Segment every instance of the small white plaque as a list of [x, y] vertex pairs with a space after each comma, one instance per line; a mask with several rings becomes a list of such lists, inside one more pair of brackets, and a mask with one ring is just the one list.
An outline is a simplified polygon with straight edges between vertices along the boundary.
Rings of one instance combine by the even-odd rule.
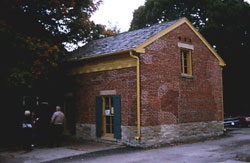
[[110, 110], [105, 110], [105, 115], [110, 115]]

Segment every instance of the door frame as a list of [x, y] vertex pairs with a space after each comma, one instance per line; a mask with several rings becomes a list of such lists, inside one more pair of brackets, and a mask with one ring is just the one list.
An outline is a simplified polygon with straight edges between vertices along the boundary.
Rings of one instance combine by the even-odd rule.
[[[112, 96], [108, 95], [109, 96], [101, 96], [102, 100], [102, 125], [103, 131], [102, 136], [107, 137], [115, 138], [114, 137], [114, 129], [113, 130], [111, 126], [111, 129], [110, 127], [111, 133], [107, 133], [106, 130], [107, 132], [106, 118], [109, 117], [110, 119], [111, 122], [110, 122], [113, 127], [114, 128], [114, 106], [112, 106], [111, 99], [112, 101]], [[106, 114], [105, 116], [105, 98], [108, 97], [109, 99], [109, 107], [111, 114], [107, 116]], [[113, 117], [113, 119], [111, 118], [110, 117]]]

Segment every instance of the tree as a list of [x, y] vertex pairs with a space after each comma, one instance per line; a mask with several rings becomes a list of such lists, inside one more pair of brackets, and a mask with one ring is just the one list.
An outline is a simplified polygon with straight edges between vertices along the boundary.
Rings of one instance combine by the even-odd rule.
[[35, 83], [40, 80], [47, 80], [49, 76], [54, 76], [49, 74], [57, 69], [61, 58], [66, 55], [67, 52], [64, 47], [65, 44], [76, 44], [80, 41], [85, 43], [93, 39], [107, 35], [104, 26], [94, 24], [90, 19], [90, 17], [97, 8], [101, 2], [101, 0], [97, 1], [89, 0], [48, 0], [44, 1], [40, 0], [4, 0], [0, 2], [0, 37], [2, 58], [6, 58], [1, 60], [1, 71], [2, 77], [1, 84], [4, 88], [7, 85], [13, 87], [13, 86], [18, 87], [29, 88], [34, 87]]
[[72, 44], [77, 46], [80, 40], [84, 44], [91, 40], [110, 35], [114, 35], [115, 31], [111, 30], [107, 30], [105, 26], [96, 24], [90, 20], [91, 15], [97, 10], [102, 0], [2, 0], [0, 3], [0, 37], [1, 55], [0, 68], [1, 78], [0, 83], [1, 93], [1, 97], [5, 97], [1, 101], [3, 106], [0, 119], [1, 120], [0, 127], [3, 134], [0, 135], [6, 138], [1, 139], [0, 144], [5, 143], [16, 143], [12, 140], [19, 140], [15, 137], [18, 133], [18, 123], [23, 114], [21, 106], [22, 102], [22, 95], [29, 95], [44, 96], [47, 98], [53, 98], [54, 103], [57, 99], [58, 95], [62, 94], [62, 90], [66, 79], [60, 66], [62, 59], [69, 53], [64, 47]]
[[206, 18], [206, 17], [203, 16], [206, 14], [207, 10], [207, 5], [208, 5], [210, 1], [208, 0], [198, 1], [200, 0], [150, 0], [146, 0], [145, 5], [140, 7], [136, 10], [134, 12], [133, 19], [131, 23], [131, 27], [130, 30], [138, 29], [147, 26], [149, 26], [156, 23], [167, 21], [175, 20], [182, 17], [187, 17], [199, 30], [203, 24], [200, 22], [205, 22]]
[[250, 79], [246, 75], [248, 72], [248, 54], [250, 50], [250, 20], [250, 5], [242, 0], [201, 0], [203, 1], [195, 0], [146, 0], [145, 5], [140, 7], [134, 11], [133, 20], [132, 19], [130, 30], [136, 29], [152, 25], [152, 24], [177, 19], [183, 17], [187, 17], [199, 31], [217, 51], [225, 61], [227, 65], [224, 69], [224, 94], [225, 112], [229, 114], [244, 113], [250, 113], [249, 109], [250, 105], [249, 101], [246, 95], [250, 90]]

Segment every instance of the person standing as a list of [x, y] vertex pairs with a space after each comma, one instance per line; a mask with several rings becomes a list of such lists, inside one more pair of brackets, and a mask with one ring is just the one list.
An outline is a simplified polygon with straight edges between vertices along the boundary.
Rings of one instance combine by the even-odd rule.
[[52, 148], [55, 144], [57, 147], [60, 146], [62, 137], [63, 128], [64, 116], [65, 118], [63, 111], [62, 113], [61, 108], [60, 106], [56, 106], [56, 110], [53, 114], [51, 118], [51, 123], [53, 127], [51, 144], [50, 145]]
[[31, 114], [29, 110], [25, 110], [24, 115], [24, 119], [22, 123], [23, 135], [23, 148], [26, 150], [32, 150], [31, 143], [32, 145], [32, 123]]

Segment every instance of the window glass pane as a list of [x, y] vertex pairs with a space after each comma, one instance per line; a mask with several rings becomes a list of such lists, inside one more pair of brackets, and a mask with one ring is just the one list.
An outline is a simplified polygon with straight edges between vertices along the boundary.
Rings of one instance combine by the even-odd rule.
[[183, 50], [182, 48], [181, 53], [181, 72], [185, 74], [191, 74], [191, 64], [190, 66], [191, 61], [191, 57], [189, 53], [191, 52], [188, 50]]
[[111, 133], [110, 128], [110, 116], [106, 116], [106, 133]]
[[112, 124], [111, 125], [112, 133], [114, 133], [114, 117], [112, 115], [111, 119], [112, 117]]
[[[107, 134], [114, 134], [114, 115], [113, 98], [110, 96], [104, 96], [104, 110], [105, 108], [104, 113], [103, 126], [104, 128], [104, 136], [105, 134], [106, 133]], [[107, 135], [109, 136], [111, 135]]]
[[105, 97], [105, 110], [109, 110], [109, 97]]
[[183, 74], [183, 51], [181, 51], [181, 71]]
[[183, 62], [184, 66], [184, 73], [188, 73], [188, 64], [187, 51], [184, 51], [183, 54], [183, 60], [184, 64]]

